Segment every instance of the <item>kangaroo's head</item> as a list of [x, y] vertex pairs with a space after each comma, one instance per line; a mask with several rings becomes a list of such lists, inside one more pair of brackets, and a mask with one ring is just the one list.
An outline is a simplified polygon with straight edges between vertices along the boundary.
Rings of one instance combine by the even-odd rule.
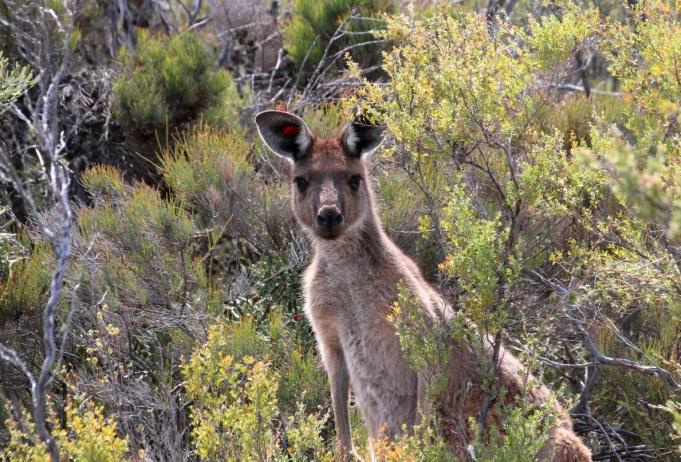
[[366, 219], [372, 215], [372, 199], [368, 176], [367, 156], [382, 143], [382, 128], [357, 122], [350, 122], [337, 137], [321, 138], [313, 136], [301, 118], [289, 113], [277, 111], [266, 111], [258, 114], [255, 119], [260, 135], [267, 146], [276, 154], [286, 159], [290, 163], [292, 183], [291, 190], [293, 211], [297, 220], [312, 236], [323, 239], [336, 239], [361, 226]]

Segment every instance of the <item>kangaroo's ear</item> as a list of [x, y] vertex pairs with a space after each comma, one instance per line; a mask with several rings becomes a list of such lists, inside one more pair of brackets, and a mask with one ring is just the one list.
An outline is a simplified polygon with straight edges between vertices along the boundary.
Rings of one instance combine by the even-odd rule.
[[348, 155], [354, 157], [362, 157], [372, 152], [380, 146], [383, 141], [383, 132], [385, 127], [366, 123], [362, 120], [357, 120], [347, 124], [341, 136], [343, 145]]
[[311, 145], [311, 135], [303, 119], [293, 114], [287, 112], [270, 110], [258, 113], [255, 117], [255, 120], [260, 136], [266, 145], [276, 154], [285, 158], [291, 162], [294, 162], [307, 153]]

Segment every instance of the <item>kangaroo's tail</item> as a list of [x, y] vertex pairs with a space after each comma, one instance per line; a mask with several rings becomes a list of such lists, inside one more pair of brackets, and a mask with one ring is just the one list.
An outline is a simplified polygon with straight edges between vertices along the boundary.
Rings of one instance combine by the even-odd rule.
[[591, 462], [592, 460], [590, 451], [582, 441], [573, 431], [563, 428], [557, 428], [551, 431], [550, 438], [539, 454], [539, 460], [554, 462]]

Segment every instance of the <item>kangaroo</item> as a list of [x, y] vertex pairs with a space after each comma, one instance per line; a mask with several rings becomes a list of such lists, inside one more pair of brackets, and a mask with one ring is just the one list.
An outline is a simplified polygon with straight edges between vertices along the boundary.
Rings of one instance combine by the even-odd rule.
[[[416, 264], [399, 249], [383, 231], [377, 212], [375, 195], [370, 182], [368, 156], [382, 143], [382, 128], [351, 121], [336, 138], [313, 137], [302, 118], [279, 110], [258, 113], [255, 120], [261, 138], [272, 151], [289, 162], [292, 180], [291, 199], [294, 216], [313, 244], [313, 258], [303, 277], [305, 312], [312, 326], [329, 380], [339, 451], [343, 461], [355, 458], [348, 413], [349, 393], [352, 388], [371, 439], [385, 437], [392, 439], [419, 422], [420, 403], [424, 403], [424, 374], [412, 370], [405, 360], [394, 326], [389, 319], [400, 283], [418, 298], [429, 319], [451, 319], [454, 314], [451, 308], [425, 280]], [[467, 424], [469, 417], [479, 417], [483, 395], [479, 359], [469, 346], [454, 343], [450, 368], [451, 374], [440, 406], [461, 418], [444, 434], [451, 449], [461, 460], [470, 460], [466, 442], [473, 440], [474, 434]], [[550, 431], [549, 440], [536, 456], [538, 460], [557, 462], [585, 462], [591, 460], [589, 451], [572, 430], [570, 418], [557, 404], [558, 424]], [[499, 357], [497, 381], [506, 391], [507, 401], [523, 393], [524, 373], [518, 360], [502, 348]], [[540, 383], [524, 397], [538, 404], [547, 403], [552, 394]], [[501, 417], [492, 405], [486, 420], [487, 425], [501, 425]]]

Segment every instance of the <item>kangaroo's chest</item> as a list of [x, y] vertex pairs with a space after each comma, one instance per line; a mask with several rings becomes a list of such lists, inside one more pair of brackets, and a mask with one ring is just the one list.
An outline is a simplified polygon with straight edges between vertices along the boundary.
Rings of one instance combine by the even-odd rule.
[[355, 343], [370, 346], [377, 333], [394, 333], [394, 327], [388, 318], [392, 310], [392, 305], [397, 295], [397, 282], [386, 278], [381, 272], [361, 271], [346, 271], [332, 272], [322, 269], [313, 269], [313, 274], [308, 274], [305, 286], [305, 295], [306, 309], [313, 325], [323, 326], [337, 336], [344, 348], [356, 349]]
[[366, 271], [361, 276], [347, 275], [341, 278], [320, 272], [310, 279], [306, 288], [306, 307], [318, 341], [337, 344], [342, 349], [352, 388], [370, 430], [377, 430], [385, 425], [390, 433], [399, 432], [400, 425], [413, 422], [416, 403], [416, 375], [405, 362], [394, 326], [388, 318], [392, 310], [392, 304], [397, 296], [397, 281], [383, 275]]

